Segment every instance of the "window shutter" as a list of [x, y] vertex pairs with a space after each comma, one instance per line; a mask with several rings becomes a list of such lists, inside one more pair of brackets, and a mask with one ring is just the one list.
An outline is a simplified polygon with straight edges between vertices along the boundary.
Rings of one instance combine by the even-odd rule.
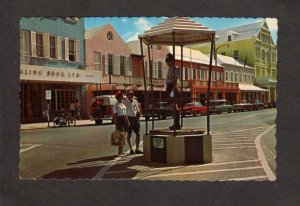
[[125, 57], [125, 75], [128, 76], [129, 74], [129, 57]]
[[108, 75], [109, 74], [108, 69], [108, 54], [105, 54], [105, 75]]
[[182, 68], [183, 72], [183, 80], [186, 80], [185, 75], [185, 68], [184, 67]]
[[190, 80], [190, 68], [187, 68], [188, 75], [188, 79], [186, 80]]
[[[102, 71], [102, 74], [107, 74], [105, 73], [105, 54], [102, 55], [102, 61], [101, 61], [101, 71]], [[100, 55], [101, 56], [101, 55]], [[101, 57], [100, 57], [101, 58]]]
[[121, 56], [116, 55], [112, 55], [115, 57], [113, 57], [114, 61], [113, 66], [114, 64], [112, 74], [117, 75], [121, 75], [120, 66], [120, 64], [121, 60], [120, 62]]
[[36, 57], [37, 56], [36, 49], [36, 32], [31, 31], [31, 56]]
[[49, 38], [49, 34], [47, 33], [43, 33], [43, 45], [44, 57], [46, 58], [50, 58], [50, 47]]
[[65, 45], [65, 60], [69, 61], [69, 39], [67, 38], [65, 38], [64, 47]]
[[78, 40], [76, 40], [76, 47], [75, 45], [76, 55], [75, 60], [76, 62], [80, 62], [80, 41]]
[[62, 60], [62, 37], [58, 36], [56, 38], [56, 50], [57, 58], [58, 60]]

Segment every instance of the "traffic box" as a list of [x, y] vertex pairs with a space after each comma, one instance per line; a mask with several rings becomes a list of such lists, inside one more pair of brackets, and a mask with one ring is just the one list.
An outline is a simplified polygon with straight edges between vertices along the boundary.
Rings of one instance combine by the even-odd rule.
[[144, 159], [145, 161], [149, 161], [172, 164], [199, 164], [208, 163], [212, 162], [212, 136], [205, 134], [203, 129], [187, 128], [179, 130], [174, 134], [174, 130], [164, 129], [160, 129], [150, 130], [149, 134], [144, 135], [143, 139]]

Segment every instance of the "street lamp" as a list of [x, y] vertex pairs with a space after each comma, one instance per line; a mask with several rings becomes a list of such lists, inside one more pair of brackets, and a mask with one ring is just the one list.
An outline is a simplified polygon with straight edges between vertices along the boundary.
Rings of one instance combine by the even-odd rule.
[[[229, 44], [226, 44], [219, 46], [216, 48], [214, 44], [214, 52], [215, 64], [216, 69], [217, 67], [217, 53], [218, 49], [223, 48], [221, 47], [227, 46], [227, 51], [229, 48]], [[216, 73], [216, 78], [215, 76], [216, 81], [215, 84], [216, 86], [215, 99], [218, 100], [218, 70]]]

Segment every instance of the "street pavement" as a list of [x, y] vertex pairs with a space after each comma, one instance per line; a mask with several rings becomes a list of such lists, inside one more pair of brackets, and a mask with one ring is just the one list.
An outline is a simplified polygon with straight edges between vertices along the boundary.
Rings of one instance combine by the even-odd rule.
[[[174, 165], [151, 162], [144, 162], [142, 154], [127, 155], [123, 157], [116, 157], [117, 148], [109, 145], [111, 132], [115, 130], [113, 125], [109, 123], [96, 127], [91, 120], [79, 120], [76, 127], [48, 128], [46, 123], [26, 125], [21, 125], [20, 154], [20, 178], [30, 179], [34, 178], [59, 179], [69, 178], [74, 179], [123, 179], [146, 180], [189, 180], [196, 181], [207, 180], [211, 181], [218, 180], [222, 181], [227, 180], [275, 180], [276, 163], [274, 159], [276, 155], [275, 147], [276, 141], [275, 135], [276, 129], [275, 125], [276, 109], [269, 109], [260, 111], [245, 112], [215, 115], [211, 115], [211, 131], [213, 138], [213, 162], [208, 164]], [[206, 129], [206, 116], [184, 118], [184, 127], [196, 127]], [[155, 127], [163, 128], [169, 126], [173, 119], [155, 121]], [[141, 134], [145, 134], [145, 121], [141, 121]], [[128, 152], [128, 145], [123, 149]], [[151, 128], [151, 121], [147, 127]]]

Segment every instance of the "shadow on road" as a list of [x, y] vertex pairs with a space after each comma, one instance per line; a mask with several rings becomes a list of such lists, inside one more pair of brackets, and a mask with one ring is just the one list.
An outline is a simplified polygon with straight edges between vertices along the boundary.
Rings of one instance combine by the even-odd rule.
[[94, 167], [75, 168], [71, 168], [59, 170], [54, 171], [39, 178], [40, 179], [90, 179], [94, 177], [99, 171], [104, 166], [92, 166]]

